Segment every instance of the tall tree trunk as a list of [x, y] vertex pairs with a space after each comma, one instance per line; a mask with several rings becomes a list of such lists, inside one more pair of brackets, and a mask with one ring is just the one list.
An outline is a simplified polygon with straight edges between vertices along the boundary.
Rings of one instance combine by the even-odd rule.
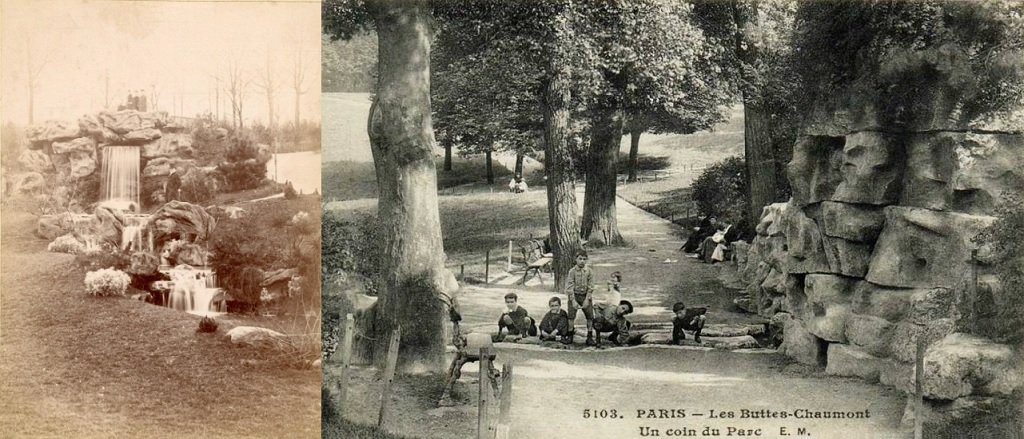
[[448, 294], [458, 287], [454, 277], [444, 267], [444, 255], [438, 209], [437, 178], [432, 153], [434, 142], [430, 111], [429, 81], [430, 39], [429, 10], [427, 0], [372, 3], [379, 44], [378, 87], [368, 124], [379, 190], [378, 219], [384, 236], [382, 272], [384, 276], [374, 321], [375, 363], [383, 364], [391, 331], [401, 324], [401, 340], [398, 363], [402, 371], [424, 366], [429, 370], [443, 370], [445, 315], [439, 294]]
[[492, 150], [488, 149], [485, 154], [486, 181], [488, 185], [494, 185], [494, 177], [492, 157]]
[[757, 79], [754, 74], [754, 66], [759, 55], [755, 44], [750, 41], [746, 33], [750, 28], [758, 26], [757, 4], [750, 2], [737, 1], [732, 4], [732, 10], [735, 27], [734, 42], [737, 58], [740, 62], [740, 70], [744, 108], [744, 157], [747, 174], [747, 216], [750, 224], [754, 224], [758, 222], [762, 208], [774, 201], [777, 187], [774, 152], [768, 129], [768, 112], [759, 104], [757, 85]]
[[[34, 86], [30, 83], [28, 90], [28, 124], [30, 125], [34, 123]], [[34, 81], [30, 77], [29, 82]]]
[[445, 154], [444, 159], [443, 170], [448, 172], [452, 171], [452, 144], [446, 141], [444, 146], [445, 148]]
[[515, 164], [514, 173], [517, 176], [523, 176], [523, 171], [524, 153], [521, 151], [516, 151], [516, 160]]
[[294, 112], [294, 134], [293, 138], [294, 146], [297, 147], [300, 139], [300, 106], [301, 88], [296, 87], [295, 91]]
[[771, 139], [769, 135], [769, 119], [767, 111], [760, 107], [753, 104], [744, 104], [744, 141], [745, 161], [748, 178], [748, 186], [749, 202], [747, 215], [750, 224], [755, 224], [759, 221], [761, 212], [764, 206], [774, 203], [777, 191], [776, 167]]
[[575, 255], [581, 250], [577, 214], [577, 205], [574, 188], [575, 178], [571, 155], [568, 142], [570, 115], [570, 82], [568, 68], [556, 49], [549, 58], [543, 94], [543, 104], [545, 151], [545, 174], [547, 178], [547, 191], [550, 238], [550, 242], [554, 256], [553, 266], [557, 291], [562, 291], [568, 271], [574, 263]]
[[623, 110], [616, 105], [594, 109], [588, 165], [586, 171], [586, 183], [581, 235], [589, 243], [597, 246], [610, 245], [623, 245], [624, 241], [617, 227], [616, 210], [616, 165], [618, 153], [622, 138]]
[[627, 181], [632, 182], [637, 181], [638, 173], [638, 159], [639, 141], [644, 129], [635, 123], [630, 126], [630, 147], [628, 169], [628, 176]]

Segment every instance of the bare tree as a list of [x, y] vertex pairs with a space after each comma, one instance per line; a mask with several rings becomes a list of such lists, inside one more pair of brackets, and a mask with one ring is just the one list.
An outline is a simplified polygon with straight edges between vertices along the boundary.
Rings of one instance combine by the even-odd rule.
[[306, 71], [307, 67], [302, 57], [302, 40], [296, 40], [296, 49], [293, 53], [292, 87], [294, 95], [294, 136], [293, 140], [295, 145], [298, 146], [300, 135], [300, 105], [301, 95], [305, 94], [308, 90], [308, 86], [304, 87]]
[[261, 89], [267, 100], [268, 110], [268, 119], [267, 126], [271, 134], [271, 141], [273, 142], [276, 124], [275, 111], [275, 95], [279, 84], [273, 67], [271, 55], [268, 49], [266, 56], [264, 67], [257, 72], [258, 76], [256, 82], [257, 87]]
[[241, 68], [237, 61], [233, 60], [228, 63], [227, 80], [227, 90], [232, 108], [232, 113], [233, 127], [240, 130], [243, 126], [243, 106], [246, 92], [251, 80]]
[[43, 55], [34, 59], [33, 54], [35, 49], [29, 36], [25, 37], [25, 47], [26, 61], [25, 65], [27, 72], [28, 98], [28, 124], [34, 123], [34, 100], [39, 82], [39, 77], [56, 52], [56, 46], [51, 47], [43, 50]]

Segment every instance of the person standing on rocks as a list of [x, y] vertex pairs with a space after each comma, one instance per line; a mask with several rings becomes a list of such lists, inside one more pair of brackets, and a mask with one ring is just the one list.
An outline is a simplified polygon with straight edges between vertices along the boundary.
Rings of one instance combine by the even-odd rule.
[[165, 202], [168, 202], [179, 199], [181, 182], [181, 178], [176, 168], [172, 168], [165, 184], [164, 193]]

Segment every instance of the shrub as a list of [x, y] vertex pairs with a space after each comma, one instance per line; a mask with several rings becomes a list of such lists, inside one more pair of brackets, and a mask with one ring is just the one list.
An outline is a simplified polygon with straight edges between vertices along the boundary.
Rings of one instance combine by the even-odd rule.
[[75, 260], [78, 265], [88, 270], [110, 267], [120, 270], [124, 270], [130, 266], [130, 256], [111, 247], [109, 243], [105, 243], [101, 248], [94, 250], [82, 252], [77, 254]]
[[130, 276], [122, 271], [112, 268], [107, 268], [94, 271], [87, 272], [85, 278], [85, 285], [88, 293], [94, 296], [99, 297], [118, 295], [123, 295], [131, 281]]
[[193, 203], [203, 203], [210, 200], [216, 195], [217, 187], [216, 181], [210, 175], [198, 169], [192, 168], [182, 179], [180, 189], [180, 197], [182, 201]]
[[[671, 167], [671, 161], [670, 157], [664, 156], [653, 156], [642, 154], [638, 154], [637, 159], [637, 172], [661, 170]], [[628, 173], [629, 165], [629, 153], [620, 152], [616, 163], [617, 173], [622, 174]]]
[[196, 332], [201, 333], [213, 333], [217, 331], [218, 327], [217, 321], [212, 318], [208, 317], [204, 317], [199, 321], [199, 325]]
[[701, 214], [705, 216], [714, 215], [727, 221], [733, 223], [739, 222], [746, 208], [745, 186], [746, 178], [745, 162], [739, 157], [731, 157], [707, 168], [692, 184], [692, 198]]
[[[974, 332], [999, 342], [1024, 343], [1024, 295], [1019, 292], [1024, 291], [1024, 240], [1019, 239], [1024, 233], [1024, 202], [1016, 196], [1010, 195], [1005, 197], [997, 213], [997, 220], [974, 239], [975, 243], [984, 245], [989, 254], [983, 258], [993, 262], [995, 273], [999, 281], [999, 287], [991, 290], [991, 297], [975, 297], [974, 316]], [[981, 289], [971, 289], [984, 295]]]
[[47, 246], [47, 251], [74, 254], [78, 254], [83, 253], [87, 250], [84, 244], [71, 234], [67, 234], [58, 237]]
[[259, 151], [252, 140], [243, 136], [233, 138], [225, 157], [226, 161], [217, 166], [217, 171], [224, 177], [227, 191], [233, 192], [260, 187], [266, 177], [266, 164], [259, 156]]

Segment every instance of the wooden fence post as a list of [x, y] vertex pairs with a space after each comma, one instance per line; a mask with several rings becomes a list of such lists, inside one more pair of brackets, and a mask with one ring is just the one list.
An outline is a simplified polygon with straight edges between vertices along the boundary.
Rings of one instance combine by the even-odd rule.
[[489, 259], [490, 251], [489, 248], [486, 252], [485, 261], [485, 284], [489, 284]]
[[352, 347], [354, 339], [354, 318], [352, 314], [347, 314], [343, 328], [343, 339], [341, 349], [341, 369], [340, 386], [337, 400], [342, 414], [344, 412], [347, 390], [351, 371], [349, 370], [352, 358]]
[[512, 271], [512, 255], [513, 241], [509, 239], [508, 252], [507, 267], [507, 271], [510, 272]]
[[381, 403], [377, 426], [383, 428], [390, 414], [390, 392], [394, 377], [399, 347], [401, 326], [398, 326], [393, 330], [389, 345], [386, 362], [386, 366], [383, 378], [383, 388], [381, 394]]
[[916, 353], [915, 376], [915, 393], [916, 391], [915, 406], [914, 439], [923, 439], [923, 419], [924, 415], [923, 410], [923, 370], [925, 346], [925, 342], [923, 337], [919, 337], [917, 341]]
[[460, 281], [464, 279], [464, 272], [465, 264], [460, 264]]
[[493, 434], [491, 431], [488, 415], [490, 400], [489, 378], [488, 373], [491, 363], [490, 355], [491, 351], [487, 346], [480, 349], [479, 372], [479, 389], [477, 439], [493, 439]]
[[499, 415], [495, 438], [498, 439], [508, 439], [511, 423], [511, 411], [513, 375], [513, 365], [510, 363], [504, 363], [502, 370], [502, 382], [499, 404]]

